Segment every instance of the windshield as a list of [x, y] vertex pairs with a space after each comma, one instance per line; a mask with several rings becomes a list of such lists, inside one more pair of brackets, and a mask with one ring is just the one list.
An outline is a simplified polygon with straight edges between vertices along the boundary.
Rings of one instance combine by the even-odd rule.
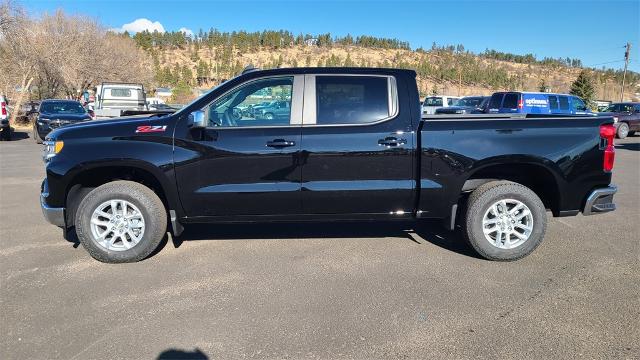
[[74, 102], [64, 101], [66, 102], [50, 102], [42, 103], [40, 111], [42, 113], [69, 114], [83, 114], [87, 111], [82, 107], [80, 103]]
[[467, 97], [459, 99], [454, 103], [454, 106], [473, 107], [480, 107], [481, 103], [482, 103], [483, 99], [482, 97]]
[[443, 106], [443, 101], [442, 97], [427, 97], [425, 100], [423, 105], [426, 106]]

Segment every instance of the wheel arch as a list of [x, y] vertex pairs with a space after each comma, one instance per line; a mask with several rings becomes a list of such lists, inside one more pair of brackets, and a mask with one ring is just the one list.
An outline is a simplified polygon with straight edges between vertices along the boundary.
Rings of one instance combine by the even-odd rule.
[[515, 182], [530, 188], [543, 202], [546, 208], [552, 210], [554, 217], [559, 215], [562, 202], [561, 196], [560, 185], [562, 180], [553, 169], [542, 161], [528, 158], [508, 161], [503, 159], [489, 162], [477, 167], [471, 171], [462, 186], [461, 193], [471, 192], [482, 184], [492, 181], [501, 180], [505, 180]]
[[82, 164], [71, 170], [65, 191], [66, 196], [65, 203], [68, 226], [73, 226], [75, 219], [75, 210], [84, 196], [92, 189], [109, 182], [120, 180], [127, 180], [140, 183], [152, 189], [159, 197], [168, 211], [173, 210], [182, 214], [182, 209], [175, 193], [175, 184], [171, 182], [169, 177], [158, 168], [152, 164], [137, 160], [118, 160], [88, 164]]

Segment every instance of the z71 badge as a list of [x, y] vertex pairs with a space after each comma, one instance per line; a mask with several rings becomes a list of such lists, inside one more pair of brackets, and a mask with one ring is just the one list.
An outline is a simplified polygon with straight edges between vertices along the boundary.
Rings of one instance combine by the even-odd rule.
[[163, 132], [165, 131], [167, 127], [166, 125], [162, 126], [158, 125], [154, 126], [148, 125], [144, 125], [146, 126], [138, 126], [136, 130], [136, 133], [146, 133]]

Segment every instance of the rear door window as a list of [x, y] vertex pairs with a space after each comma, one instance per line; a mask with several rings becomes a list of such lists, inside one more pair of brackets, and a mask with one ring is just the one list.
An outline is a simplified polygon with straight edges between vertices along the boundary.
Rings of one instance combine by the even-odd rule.
[[452, 98], [448, 98], [447, 101], [448, 106], [453, 106], [454, 104], [457, 100], [458, 99]]
[[569, 110], [569, 104], [568, 97], [566, 96], [559, 96], [559, 104], [560, 110]]
[[516, 109], [518, 105], [518, 95], [520, 94], [514, 93], [507, 93], [504, 98], [503, 106], [501, 107], [511, 109]]
[[316, 101], [317, 113], [316, 121], [317, 125], [334, 124], [357, 124], [370, 123], [385, 119], [393, 115], [390, 106], [389, 78], [385, 77], [365, 76], [316, 76]]
[[557, 110], [559, 106], [558, 104], [558, 100], [557, 96], [550, 96], [548, 97], [550, 109], [553, 110]]

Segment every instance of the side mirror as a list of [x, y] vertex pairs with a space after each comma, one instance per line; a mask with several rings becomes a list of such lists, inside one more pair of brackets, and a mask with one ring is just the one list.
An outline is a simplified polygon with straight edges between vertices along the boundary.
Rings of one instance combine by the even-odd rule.
[[195, 128], [202, 128], [206, 127], [205, 119], [205, 115], [204, 111], [200, 110], [195, 111], [190, 113], [188, 118], [190, 127]]

